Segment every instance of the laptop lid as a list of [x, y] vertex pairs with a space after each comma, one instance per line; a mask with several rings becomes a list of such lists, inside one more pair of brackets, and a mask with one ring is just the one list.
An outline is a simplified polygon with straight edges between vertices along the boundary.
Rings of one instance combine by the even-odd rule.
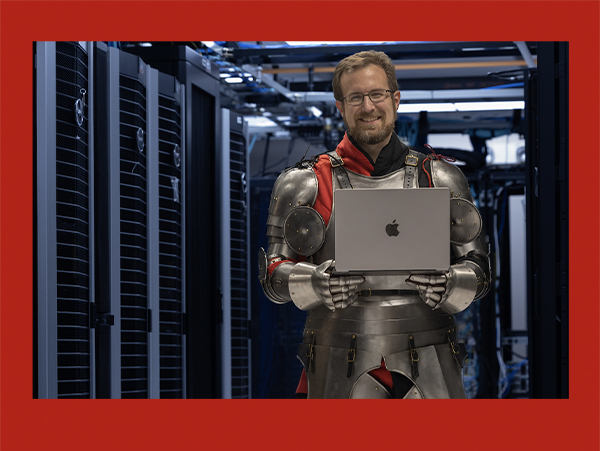
[[335, 223], [335, 262], [336, 272], [391, 272], [432, 273], [446, 271], [450, 266], [450, 193], [448, 188], [404, 189], [357, 189], [338, 189], [334, 193]]

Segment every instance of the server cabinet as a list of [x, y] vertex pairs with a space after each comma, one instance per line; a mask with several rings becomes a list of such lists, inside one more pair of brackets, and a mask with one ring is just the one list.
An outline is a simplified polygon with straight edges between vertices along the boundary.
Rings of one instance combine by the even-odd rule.
[[251, 398], [250, 343], [249, 331], [250, 311], [250, 258], [249, 254], [250, 238], [249, 226], [250, 222], [249, 196], [247, 172], [249, 165], [246, 147], [246, 132], [243, 117], [223, 108], [221, 121], [222, 127], [222, 148], [217, 161], [219, 168], [221, 193], [220, 214], [222, 227], [221, 240], [221, 287], [223, 295], [222, 364], [223, 383], [222, 398]]
[[152, 315], [154, 301], [150, 284], [155, 282], [155, 274], [151, 268], [153, 239], [156, 232], [152, 227], [156, 213], [151, 204], [150, 161], [150, 150], [155, 145], [154, 118], [150, 117], [152, 106], [148, 95], [152, 88], [153, 78], [143, 61], [125, 54], [114, 48], [107, 48], [107, 85], [108, 157], [107, 172], [100, 175], [109, 181], [106, 218], [109, 222], [107, 229], [109, 250], [108, 261], [99, 263], [110, 268], [109, 286], [110, 312], [114, 317], [114, 324], [111, 329], [110, 370], [110, 398], [150, 398], [154, 387], [150, 386], [152, 368], [151, 353], [156, 344], [151, 333], [155, 330]]
[[182, 141], [184, 115], [182, 111], [184, 89], [174, 78], [153, 69], [140, 58], [108, 47], [107, 82], [108, 108], [108, 160], [109, 198], [108, 204], [110, 258], [109, 262], [111, 311], [114, 316], [114, 325], [111, 330], [111, 398], [181, 398], [185, 396], [184, 377], [184, 342], [183, 317], [185, 310], [184, 285], [184, 219], [182, 179], [184, 145]]
[[36, 202], [34, 210], [36, 274], [34, 288], [34, 396], [45, 398], [185, 398], [185, 188], [184, 183], [185, 157], [185, 89], [174, 77], [158, 72], [136, 56], [122, 52], [103, 43], [78, 43], [59, 42], [35, 44], [35, 158]]
[[568, 281], [569, 269], [568, 210], [569, 154], [568, 113], [569, 51], [568, 42], [539, 42], [538, 47], [538, 67], [527, 71], [525, 82], [526, 116], [526, 225], [528, 281], [527, 285], [530, 370], [530, 390], [533, 398], [569, 398], [569, 351], [568, 344], [569, 326]]
[[41, 42], [35, 44], [35, 90], [36, 94], [35, 145], [35, 232], [34, 243], [36, 267], [34, 302], [34, 329], [36, 333], [34, 348], [34, 398], [94, 398], [94, 335], [92, 327], [94, 318], [93, 242], [94, 226], [91, 213], [93, 209], [93, 196], [90, 188], [93, 184], [93, 123], [89, 115], [89, 103], [93, 71], [89, 45], [75, 42]]
[[187, 194], [184, 202], [187, 213], [185, 221], [186, 237], [185, 250], [186, 358], [186, 378], [187, 398], [218, 398], [224, 396], [222, 364], [223, 289], [220, 285], [223, 252], [220, 248], [221, 235], [228, 225], [222, 224], [219, 212], [221, 194], [217, 159], [222, 147], [219, 71], [209, 60], [190, 48], [182, 45], [159, 45], [148, 48], [136, 47], [126, 48], [126, 51], [138, 56], [161, 72], [174, 76], [185, 88], [185, 132], [184, 139], [187, 151], [184, 156], [185, 166], [185, 189]]
[[158, 72], [158, 166], [158, 198], [159, 220], [158, 235], [159, 295], [160, 358], [160, 398], [185, 398], [185, 337], [184, 333], [185, 299], [185, 212], [184, 208], [185, 186], [183, 182], [184, 166], [185, 106], [185, 88], [172, 76]]

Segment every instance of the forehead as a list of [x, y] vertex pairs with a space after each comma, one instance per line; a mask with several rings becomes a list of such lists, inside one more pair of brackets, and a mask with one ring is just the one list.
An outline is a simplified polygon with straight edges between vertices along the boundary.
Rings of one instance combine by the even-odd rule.
[[353, 70], [351, 73], [343, 73], [340, 78], [340, 83], [343, 95], [356, 92], [365, 93], [375, 89], [387, 89], [388, 87], [387, 78], [384, 70], [378, 66], [370, 65], [365, 67]]

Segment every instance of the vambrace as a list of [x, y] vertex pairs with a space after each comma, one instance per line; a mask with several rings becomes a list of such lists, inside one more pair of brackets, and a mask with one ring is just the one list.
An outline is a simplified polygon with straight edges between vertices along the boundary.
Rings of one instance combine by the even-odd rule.
[[[275, 303], [282, 304], [290, 302], [289, 291], [286, 297], [287, 280], [284, 281], [284, 275], [285, 267], [292, 267], [293, 265], [286, 262], [282, 263], [276, 267], [272, 274], [269, 274], [267, 257], [263, 248], [260, 248], [258, 254], [259, 280], [264, 293], [266, 297]], [[280, 268], [280, 276], [275, 272]], [[274, 280], [276, 281], [274, 286]]]
[[451, 314], [459, 313], [467, 308], [474, 301], [477, 288], [477, 276], [470, 262], [462, 262], [451, 266], [449, 273], [447, 275], [448, 281], [447, 282], [446, 291], [442, 297], [439, 307], [445, 312]]
[[331, 265], [333, 261], [329, 260], [318, 266], [308, 263], [298, 263], [293, 267], [289, 276], [289, 292], [292, 300], [297, 307], [302, 310], [310, 310], [323, 304], [328, 308], [333, 311], [335, 310], [333, 299], [329, 289], [329, 282], [330, 276], [326, 271]]
[[459, 259], [458, 263], [463, 263], [468, 265], [474, 272], [477, 278], [477, 288], [474, 299], [475, 300], [481, 299], [489, 292], [491, 280], [491, 270], [488, 256], [476, 250], [471, 251], [465, 256]]

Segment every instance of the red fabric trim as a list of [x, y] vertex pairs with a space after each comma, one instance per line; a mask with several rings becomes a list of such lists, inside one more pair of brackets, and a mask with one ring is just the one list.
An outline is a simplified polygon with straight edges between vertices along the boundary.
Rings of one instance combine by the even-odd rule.
[[296, 263], [291, 260], [283, 260], [270, 264], [267, 268], [268, 274], [271, 275], [275, 268], [279, 266], [280, 264], [288, 262], [289, 263]]
[[332, 183], [332, 176], [330, 160], [327, 155], [320, 155], [319, 160], [313, 168], [317, 178], [318, 184], [318, 195], [313, 208], [322, 216], [326, 226], [327, 226], [330, 218], [333, 200]]
[[[314, 207], [323, 218], [327, 227], [331, 214], [333, 200], [331, 163], [328, 156], [324, 154], [320, 156], [318, 161], [313, 168], [318, 180], [318, 195]], [[336, 148], [336, 151], [343, 161], [345, 168], [353, 172], [363, 175], [370, 176], [374, 169], [367, 157], [352, 144], [346, 134], [343, 139]]]
[[307, 379], [305, 370], [303, 368], [299, 383], [296, 390], [296, 394], [307, 394], [308, 390], [307, 389]]
[[390, 391], [393, 387], [393, 383], [392, 376], [389, 370], [387, 370], [384, 359], [382, 359], [380, 368], [375, 369], [369, 372], [369, 374], [382, 384], [386, 386]]
[[[393, 382], [391, 374], [389, 370], [387, 370], [384, 360], [382, 359], [381, 363], [381, 367], [373, 370], [368, 373], [383, 385], [385, 385], [390, 391], [393, 387]], [[296, 394], [307, 394], [307, 379], [305, 370], [303, 369], [296, 391]]]

